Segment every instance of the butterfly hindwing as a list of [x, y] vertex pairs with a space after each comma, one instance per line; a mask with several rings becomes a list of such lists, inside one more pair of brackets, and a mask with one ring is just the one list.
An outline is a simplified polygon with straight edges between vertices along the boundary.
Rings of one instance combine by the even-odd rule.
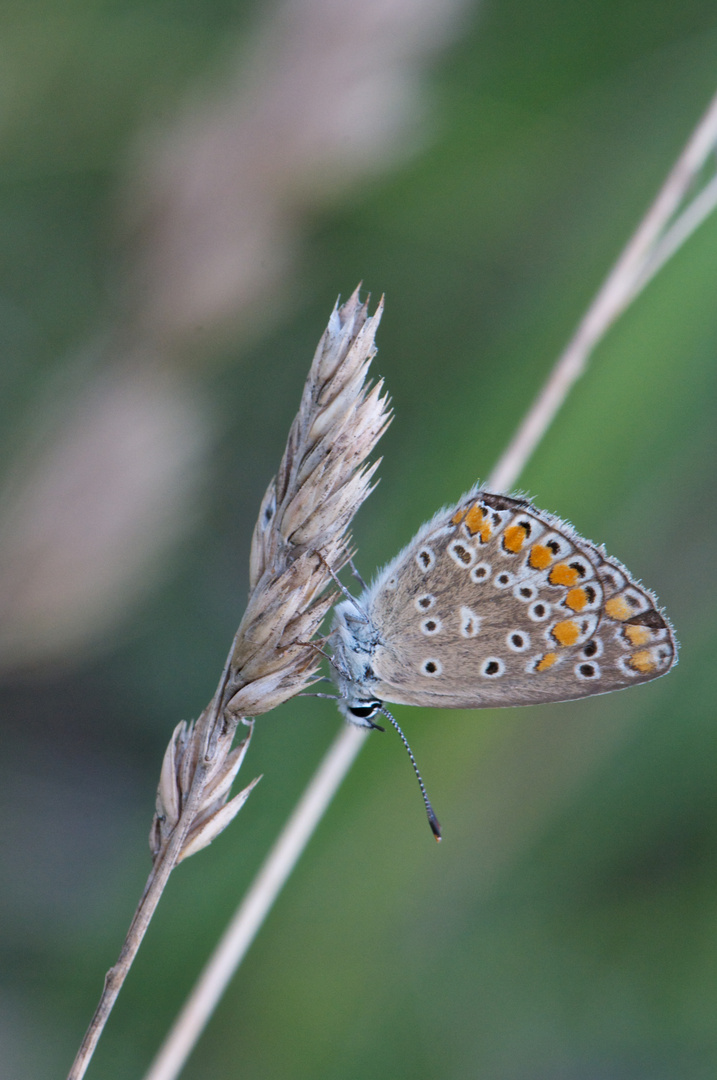
[[478, 490], [463, 498], [456, 508], [441, 511], [379, 575], [359, 601], [376, 633], [364, 676], [371, 693], [382, 700], [407, 704], [473, 708], [561, 701], [618, 689], [654, 678], [670, 669], [677, 655], [671, 626], [657, 608], [654, 596], [633, 580], [623, 566], [577, 534], [570, 525], [522, 500]]

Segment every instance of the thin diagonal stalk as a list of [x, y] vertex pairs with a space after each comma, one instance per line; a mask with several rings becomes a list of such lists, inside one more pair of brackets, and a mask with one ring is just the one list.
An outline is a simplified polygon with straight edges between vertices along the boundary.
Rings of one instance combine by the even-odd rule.
[[717, 176], [714, 176], [704, 188], [699, 192], [674, 221], [655, 245], [642, 273], [638, 278], [635, 288], [635, 296], [639, 293], [679, 249], [713, 211], [717, 205]]
[[[167, 845], [154, 862], [116, 963], [107, 973], [101, 997], [66, 1080], [79, 1080], [84, 1074], [147, 930], [171, 873], [177, 863], [202, 797], [204, 775], [211, 764], [202, 753], [195, 774], [195, 778], [177, 824]], [[202, 731], [197, 724], [198, 735], [205, 744], [216, 724], [227, 681], [229, 677], [232, 653], [230, 651], [214, 699], [202, 718]]]
[[269, 909], [277, 897], [369, 734], [369, 730], [347, 725], [332, 744], [235, 914], [202, 974], [195, 990], [176, 1019], [169, 1036], [147, 1075], [145, 1080], [168, 1080], [177, 1076], [264, 920]]
[[[717, 98], [716, 94], [654, 201], [602, 285], [519, 428], [486, 481], [488, 489], [508, 489], [514, 485], [583, 371], [592, 352], [619, 316], [715, 206], [717, 194], [712, 181], [678, 217], [674, 218], [694, 181], [717, 144]], [[232, 921], [146, 1075], [144, 1080], [176, 1080], [227, 984], [266, 917], [291, 869], [297, 862], [321, 817], [316, 808], [326, 809], [365, 742], [347, 725], [336, 737]]]
[[545, 383], [489, 477], [488, 486], [498, 490], [507, 490], [513, 486], [559, 411], [576, 381], [584, 372], [589, 356], [619, 316], [639, 294], [657, 271], [706, 216], [690, 215], [688, 209], [678, 221], [693, 223], [689, 231], [676, 229], [672, 234], [671, 246], [661, 250], [660, 245], [673, 218], [706, 161], [717, 145], [717, 93], [667, 177], [656, 198], [597, 293]]

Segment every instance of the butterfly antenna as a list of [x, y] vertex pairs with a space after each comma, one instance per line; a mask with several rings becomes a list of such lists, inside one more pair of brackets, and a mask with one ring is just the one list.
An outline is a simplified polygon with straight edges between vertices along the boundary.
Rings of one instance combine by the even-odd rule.
[[423, 779], [410, 746], [402, 730], [395, 719], [383, 706], [379, 711], [387, 717], [397, 732], [401, 739], [407, 752], [417, 778], [425, 806], [429, 825], [436, 840], [440, 842], [442, 834], [440, 825], [427, 794]]

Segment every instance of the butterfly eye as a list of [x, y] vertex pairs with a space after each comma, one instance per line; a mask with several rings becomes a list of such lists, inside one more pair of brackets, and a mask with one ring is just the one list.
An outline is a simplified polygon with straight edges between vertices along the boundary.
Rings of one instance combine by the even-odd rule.
[[371, 719], [380, 710], [382, 703], [380, 700], [374, 699], [373, 700], [361, 703], [353, 706], [349, 706], [347, 710], [351, 715], [359, 719]]

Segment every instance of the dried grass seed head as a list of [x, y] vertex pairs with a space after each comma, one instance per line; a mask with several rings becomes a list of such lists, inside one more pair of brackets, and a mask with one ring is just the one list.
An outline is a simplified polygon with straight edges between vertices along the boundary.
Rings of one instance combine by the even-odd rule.
[[382, 382], [372, 386], [367, 383], [369, 366], [376, 353], [375, 336], [383, 310], [382, 301], [373, 316], [368, 315], [368, 303], [359, 301], [358, 288], [343, 306], [335, 306], [314, 357], [278, 473], [266, 491], [254, 531], [250, 561], [250, 594], [248, 607], [236, 636], [226, 697], [226, 708], [232, 716], [262, 714], [306, 688], [318, 670], [316, 651], [308, 646], [335, 597], [324, 594], [333, 577], [350, 558], [348, 530], [351, 520], [372, 489], [372, 477], [379, 463], [365, 463], [391, 418]]

